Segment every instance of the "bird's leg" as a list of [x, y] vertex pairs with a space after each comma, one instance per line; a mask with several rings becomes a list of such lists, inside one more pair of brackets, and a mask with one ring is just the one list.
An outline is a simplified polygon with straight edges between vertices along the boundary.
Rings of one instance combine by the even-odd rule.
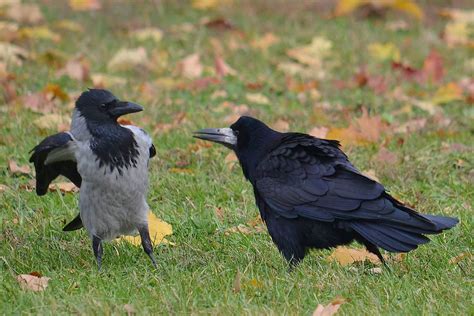
[[149, 233], [148, 226], [144, 225], [139, 227], [138, 226], [138, 230], [140, 235], [143, 248], [145, 252], [149, 257], [151, 260], [154, 267], [157, 268], [157, 265], [155, 259], [153, 255], [153, 248]]
[[98, 237], [94, 235], [92, 239], [92, 246], [95, 257], [97, 262], [99, 272], [101, 269], [102, 257], [103, 253], [103, 249], [102, 242], [101, 238]]
[[365, 246], [368, 251], [376, 255], [384, 266], [388, 268], [390, 268], [389, 267], [386, 262], [383, 256], [377, 246], [371, 243], [367, 242], [366, 244], [365, 242]]

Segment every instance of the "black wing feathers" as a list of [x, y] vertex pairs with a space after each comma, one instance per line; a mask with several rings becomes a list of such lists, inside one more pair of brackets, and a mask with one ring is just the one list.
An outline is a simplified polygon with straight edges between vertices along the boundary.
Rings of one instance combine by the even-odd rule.
[[42, 195], [46, 194], [49, 185], [57, 176], [62, 175], [66, 177], [74, 183], [77, 187], [81, 186], [82, 179], [77, 170], [76, 162], [71, 160], [60, 161], [45, 165], [45, 161], [47, 160], [49, 154], [54, 150], [61, 149], [74, 139], [67, 133], [59, 133], [54, 135], [53, 135], [46, 138], [32, 150], [32, 155], [29, 162], [33, 162], [36, 170], [36, 191], [38, 195]]
[[255, 183], [257, 197], [278, 215], [287, 218], [301, 217], [326, 222], [338, 222], [343, 227], [354, 230], [371, 243], [390, 251], [408, 251], [420, 244], [428, 242], [428, 239], [420, 234], [436, 233], [455, 225], [458, 221], [452, 218], [423, 215], [405, 206], [390, 196], [381, 184], [363, 175], [348, 161], [346, 156], [339, 148], [339, 142], [319, 139], [303, 134], [288, 133], [283, 139], [278, 147], [274, 148], [257, 167]]

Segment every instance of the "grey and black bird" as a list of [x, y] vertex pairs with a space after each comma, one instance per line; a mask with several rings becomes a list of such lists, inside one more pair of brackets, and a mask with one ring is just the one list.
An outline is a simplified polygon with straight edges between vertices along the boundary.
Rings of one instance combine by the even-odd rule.
[[334, 247], [356, 241], [362, 244], [384, 262], [379, 248], [392, 252], [408, 252], [429, 241], [425, 234], [437, 234], [456, 225], [459, 221], [455, 218], [423, 214], [417, 212], [391, 196], [380, 183], [367, 177], [352, 165], [336, 140], [319, 139], [303, 133], [279, 133], [255, 118], [241, 117], [228, 128], [208, 128], [195, 132], [194, 137], [219, 143], [235, 151], [246, 179], [253, 185], [255, 200], [263, 220], [273, 241], [286, 259], [293, 265], [301, 261], [309, 249], [314, 248], [320, 249]]
[[46, 194], [50, 183], [61, 174], [80, 187], [79, 200], [80, 214], [71, 222], [64, 227], [63, 231], [71, 231], [84, 227], [92, 240], [92, 247], [100, 271], [103, 251], [102, 242], [124, 235], [140, 234], [144, 250], [156, 266], [148, 228], [148, 216], [149, 208], [146, 200], [148, 188], [148, 169], [149, 161], [156, 153], [152, 140], [145, 131], [135, 126], [118, 124], [117, 119], [123, 115], [143, 111], [142, 107], [137, 104], [120, 100], [107, 90], [90, 89], [81, 94], [75, 103], [70, 130], [47, 137], [33, 149], [30, 161], [34, 163], [36, 171], [36, 191], [39, 196]]

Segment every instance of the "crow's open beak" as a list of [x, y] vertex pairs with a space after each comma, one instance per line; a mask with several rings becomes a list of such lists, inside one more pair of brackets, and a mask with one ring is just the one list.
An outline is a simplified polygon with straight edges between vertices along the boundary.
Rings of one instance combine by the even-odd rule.
[[194, 132], [193, 137], [214, 142], [221, 144], [227, 147], [232, 149], [236, 146], [237, 142], [237, 137], [234, 132], [231, 128], [207, 128]]
[[109, 110], [113, 117], [117, 118], [123, 115], [142, 111], [143, 109], [144, 108], [139, 105], [131, 102], [118, 102], [115, 107]]

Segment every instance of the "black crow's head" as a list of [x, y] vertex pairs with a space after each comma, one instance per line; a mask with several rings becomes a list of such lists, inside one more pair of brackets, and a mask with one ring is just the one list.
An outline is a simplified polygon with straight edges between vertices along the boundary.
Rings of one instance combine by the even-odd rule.
[[95, 89], [90, 89], [87, 91], [83, 92], [76, 102], [76, 108], [86, 120], [100, 122], [106, 122], [110, 121], [115, 122], [121, 116], [126, 114], [138, 112], [144, 109], [140, 106], [134, 103], [118, 100], [109, 90]]
[[242, 116], [228, 128], [207, 128], [195, 132], [193, 137], [218, 143], [223, 145], [235, 151], [240, 161], [246, 175], [247, 175], [247, 169], [255, 165], [273, 146], [277, 140], [281, 139], [282, 134], [270, 128], [262, 122], [254, 118], [246, 116]]

